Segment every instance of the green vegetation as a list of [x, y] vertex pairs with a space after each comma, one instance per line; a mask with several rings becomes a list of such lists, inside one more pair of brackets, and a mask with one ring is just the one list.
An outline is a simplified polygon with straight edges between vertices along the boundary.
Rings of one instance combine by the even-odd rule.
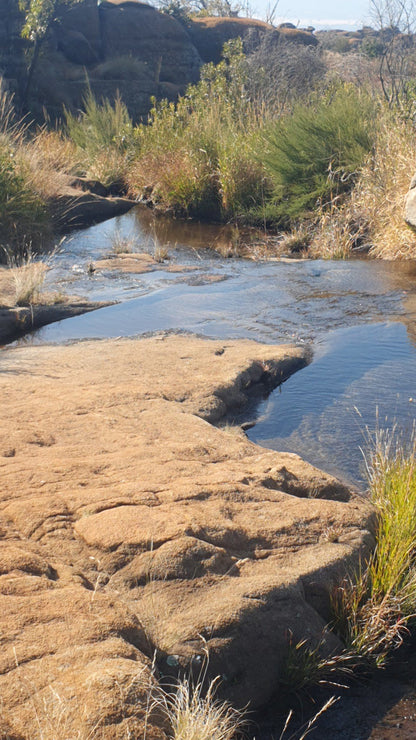
[[321, 96], [309, 103], [296, 105], [291, 113], [269, 127], [265, 135], [268, 146], [265, 155], [265, 161], [273, 179], [276, 202], [276, 215], [284, 222], [299, 219], [316, 206], [333, 200], [341, 194], [351, 188], [373, 145], [375, 136], [374, 115], [374, 105], [370, 98], [351, 85], [336, 85], [334, 91], [330, 88]]
[[[199, 84], [191, 85], [177, 102], [154, 101], [147, 122], [134, 126], [122, 99], [96, 101], [90, 89], [78, 114], [65, 110], [64, 136], [44, 129], [31, 138], [23, 127], [17, 136], [0, 124], [0, 204], [0, 237], [3, 245], [23, 241], [37, 246], [48, 229], [48, 204], [64, 187], [63, 174], [71, 172], [99, 180], [114, 193], [128, 193], [174, 215], [257, 226], [266, 233], [284, 231], [278, 240], [269, 239], [269, 253], [345, 259], [358, 249], [382, 257], [413, 257], [416, 251], [416, 236], [403, 222], [402, 205], [416, 157], [413, 116], [415, 82], [407, 79], [396, 104], [385, 98], [386, 81], [378, 86], [374, 84], [375, 60], [366, 57], [367, 83], [361, 85], [344, 80], [330, 68], [331, 58], [311, 49], [295, 52], [287, 44], [276, 49], [265, 39], [262, 47], [247, 57], [239, 39], [226, 43], [222, 63], [204, 65]], [[147, 67], [130, 56], [122, 56], [96, 67], [102, 79], [147, 77]]]
[[5, 249], [8, 245], [24, 244], [29, 234], [31, 242], [42, 235], [42, 226], [46, 224], [45, 205], [32, 186], [29, 176], [14, 158], [13, 148], [6, 142], [0, 142], [0, 238]]
[[90, 89], [84, 99], [84, 110], [77, 115], [65, 110], [67, 135], [79, 150], [89, 175], [100, 180], [105, 185], [111, 185], [116, 183], [121, 185], [126, 175], [129, 148], [132, 138], [133, 126], [126, 106], [117, 95], [113, 105], [109, 100], [104, 100], [100, 103], [95, 99]]
[[4, 250], [0, 255], [0, 262], [6, 260], [8, 253], [12, 254], [16, 251], [24, 252], [29, 243], [40, 243], [47, 227], [46, 211], [44, 201], [34, 185], [33, 174], [29, 164], [22, 155], [24, 148], [24, 126], [15, 121], [13, 114], [13, 99], [6, 93], [1, 91], [0, 83], [0, 245]]
[[375, 538], [376, 546], [368, 561], [362, 563], [358, 571], [346, 578], [335, 590], [332, 602], [334, 619], [330, 627], [343, 641], [345, 648], [341, 654], [326, 657], [322, 654], [321, 645], [311, 646], [305, 641], [289, 646], [282, 683], [295, 691], [318, 684], [339, 684], [358, 672], [367, 672], [384, 666], [393, 651], [399, 647], [414, 622], [416, 611], [416, 445], [406, 452], [392, 433], [378, 432], [374, 441], [373, 453], [369, 464], [370, 496], [376, 512]]
[[384, 664], [391, 650], [400, 645], [416, 610], [416, 567], [414, 561], [416, 546], [416, 460], [414, 447], [408, 452], [404, 451], [400, 444], [396, 443], [392, 435], [378, 433], [370, 469], [370, 482], [371, 498], [377, 512], [376, 541], [375, 551], [366, 566], [340, 589], [335, 600], [336, 627], [344, 639], [348, 650], [365, 664], [378, 666]]
[[137, 195], [149, 182], [154, 183], [152, 198], [158, 204], [180, 215], [227, 220], [241, 216], [252, 206], [261, 204], [267, 184], [264, 166], [257, 158], [260, 136], [258, 115], [245, 94], [246, 61], [242, 51], [241, 40], [226, 43], [224, 53], [225, 59], [217, 66], [210, 64], [205, 66], [199, 84], [189, 87], [187, 93], [176, 104], [165, 101], [155, 103], [150, 115], [148, 125], [141, 125], [135, 131], [137, 154], [128, 175], [130, 191]]

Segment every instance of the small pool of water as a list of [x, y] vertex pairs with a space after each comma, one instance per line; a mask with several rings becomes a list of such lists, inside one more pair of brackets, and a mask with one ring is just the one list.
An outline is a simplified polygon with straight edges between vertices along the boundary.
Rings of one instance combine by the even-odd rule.
[[397, 429], [406, 441], [412, 434], [416, 412], [416, 348], [409, 340], [405, 325], [398, 323], [377, 323], [333, 331], [316, 344], [314, 360], [309, 366], [294, 375], [260, 404], [256, 411], [257, 424], [246, 433], [252, 441], [269, 448], [284, 451], [295, 451], [303, 458], [361, 489], [366, 487], [366, 465], [377, 428]]
[[[82, 339], [140, 335], [164, 330], [189, 331], [203, 336], [223, 338], [248, 338], [267, 343], [295, 342], [311, 344], [315, 355], [311, 365], [291, 378], [256, 410], [258, 422], [248, 434], [252, 440], [267, 447], [294, 452], [361, 488], [365, 486], [365, 471], [361, 449], [366, 447], [366, 430], [395, 424], [407, 435], [412, 428], [416, 414], [416, 264], [367, 261], [262, 261], [223, 258], [210, 248], [215, 243], [230, 244], [234, 236], [230, 227], [178, 222], [155, 216], [140, 206], [125, 215], [73, 235], [57, 255], [48, 278], [51, 286], [95, 300], [117, 300], [118, 304], [45, 327], [25, 338], [20, 343], [59, 343]], [[88, 264], [109, 254], [116, 243], [125, 240], [137, 251], [153, 253], [158, 246], [167, 246], [171, 258], [154, 272], [139, 275], [121, 274], [105, 269], [88, 274]], [[189, 271], [169, 272], [167, 268], [183, 265]]]

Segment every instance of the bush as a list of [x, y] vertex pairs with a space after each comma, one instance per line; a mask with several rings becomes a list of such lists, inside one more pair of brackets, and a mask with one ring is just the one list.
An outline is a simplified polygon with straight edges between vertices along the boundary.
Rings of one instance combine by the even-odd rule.
[[299, 104], [294, 107], [293, 112], [270, 126], [265, 138], [266, 142], [264, 160], [274, 182], [276, 217], [285, 223], [301, 218], [316, 205], [328, 202], [351, 188], [373, 145], [375, 133], [374, 118], [374, 106], [370, 98], [350, 85], [338, 86], [310, 104]]
[[408, 451], [393, 434], [382, 430], [376, 433], [374, 448], [369, 466], [370, 496], [377, 512], [376, 539], [376, 548], [369, 561], [352, 579], [346, 581], [337, 592], [334, 602], [336, 619], [335, 626], [345, 642], [347, 652], [354, 657], [356, 664], [372, 667], [384, 665], [391, 651], [401, 645], [409, 624], [415, 619], [416, 597], [416, 569], [415, 562], [416, 540], [416, 448], [414, 442]]
[[[281, 111], [294, 101], [307, 98], [322, 80], [327, 72], [327, 67], [321, 46], [315, 47], [294, 43], [284, 38], [276, 29], [263, 34], [259, 44], [256, 34], [246, 34], [244, 41], [244, 47], [249, 53], [247, 60], [249, 71], [247, 85], [251, 98], [259, 104], [266, 106], [268, 111]], [[250, 46], [255, 47], [250, 53]], [[254, 35], [253, 42], [251, 38]]]

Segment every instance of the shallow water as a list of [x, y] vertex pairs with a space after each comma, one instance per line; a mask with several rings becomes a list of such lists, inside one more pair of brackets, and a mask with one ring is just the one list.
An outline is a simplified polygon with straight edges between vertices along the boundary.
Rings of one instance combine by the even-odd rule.
[[[366, 429], [396, 425], [408, 435], [416, 414], [416, 351], [415, 347], [416, 285], [416, 264], [363, 261], [288, 261], [270, 262], [222, 258], [209, 247], [216, 241], [226, 246], [234, 239], [230, 227], [207, 226], [154, 218], [148, 210], [139, 207], [126, 215], [73, 235], [55, 259], [48, 281], [70, 293], [83, 294], [91, 300], [116, 300], [121, 302], [113, 306], [47, 326], [22, 341], [33, 343], [65, 342], [78, 339], [136, 335], [160, 330], [189, 331], [206, 336], [226, 339], [243, 337], [269, 343], [293, 342], [312, 343], [315, 358], [311, 365], [291, 378], [260, 405], [256, 412], [258, 423], [248, 432], [251, 439], [268, 447], [296, 452], [311, 462], [362, 488], [366, 485], [362, 450], [366, 445]], [[154, 252], [158, 245], [169, 245], [170, 259], [155, 272], [138, 275], [117, 274], [108, 270], [88, 273], [89, 262], [108, 255], [117, 239], [133, 240], [136, 251]], [[184, 265], [188, 271], [168, 272]]]

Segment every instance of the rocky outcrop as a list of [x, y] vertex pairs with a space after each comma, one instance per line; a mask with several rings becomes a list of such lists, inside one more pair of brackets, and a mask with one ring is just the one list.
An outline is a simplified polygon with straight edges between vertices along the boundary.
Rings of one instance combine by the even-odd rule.
[[77, 188], [68, 189], [53, 200], [49, 206], [54, 232], [66, 233], [75, 229], [86, 227], [128, 212], [136, 204], [132, 200], [122, 197], [106, 197], [90, 192], [80, 192]]
[[191, 39], [198, 51], [204, 63], [211, 62], [217, 63], [220, 61], [224, 44], [228, 40], [240, 37], [244, 39], [248, 35], [254, 33], [260, 37], [268, 31], [272, 30], [272, 26], [260, 20], [241, 18], [205, 17], [193, 19], [188, 25], [188, 31]]
[[150, 710], [149, 697], [161, 674], [197, 674], [209, 653], [208, 676], [222, 675], [220, 693], [239, 705], [264, 703], [278, 684], [290, 643], [305, 639], [325, 653], [340, 650], [339, 640], [327, 631], [330, 592], [343, 573], [365, 556], [372, 544], [372, 509], [335, 480], [291, 454], [262, 449], [248, 441], [241, 430], [210, 425], [243, 406], [252, 386], [279, 381], [306, 363], [303, 351], [292, 347], [263, 346], [252, 342], [206, 341], [190, 337], [161, 335], [154, 338], [81, 343], [71, 346], [18, 348], [2, 352], [0, 368], [1, 404], [0, 596], [2, 728], [3, 737], [24, 738], [55, 737], [59, 726], [69, 736], [114, 739], [129, 736], [149, 738], [165, 739], [165, 718]]
[[253, 52], [259, 46], [266, 35], [272, 36], [274, 45], [287, 41], [291, 41], [305, 45], [311, 45], [315, 46], [319, 43], [313, 33], [299, 29], [283, 27], [275, 28], [269, 24], [259, 20], [247, 18], [202, 17], [193, 19], [188, 25], [188, 32], [203, 61], [218, 63], [221, 59], [224, 43], [231, 39], [241, 37], [248, 53]]
[[[249, 41], [247, 51], [253, 51], [267, 32], [272, 32], [276, 40], [284, 39], [305, 44], [316, 44], [317, 40], [311, 32], [293, 28], [280, 28], [276, 30], [261, 20], [237, 18], [200, 18], [183, 24], [173, 17], [137, 0], [104, 0], [99, 4], [94, 0], [83, 0], [62, 8], [60, 16], [51, 29], [33, 78], [28, 102], [32, 115], [43, 121], [45, 105], [50, 118], [62, 118], [62, 105], [73, 111], [80, 108], [89, 85], [96, 98], [114, 100], [119, 92], [135, 122], [144, 119], [151, 108], [151, 97], [174, 99], [185, 90], [187, 85], [198, 80], [202, 62], [220, 61], [223, 45], [228, 40], [240, 36]], [[29, 42], [21, 40], [22, 17], [16, 0], [0, 0], [0, 69], [8, 80], [12, 90], [17, 93], [25, 87], [26, 63], [23, 53]]]

